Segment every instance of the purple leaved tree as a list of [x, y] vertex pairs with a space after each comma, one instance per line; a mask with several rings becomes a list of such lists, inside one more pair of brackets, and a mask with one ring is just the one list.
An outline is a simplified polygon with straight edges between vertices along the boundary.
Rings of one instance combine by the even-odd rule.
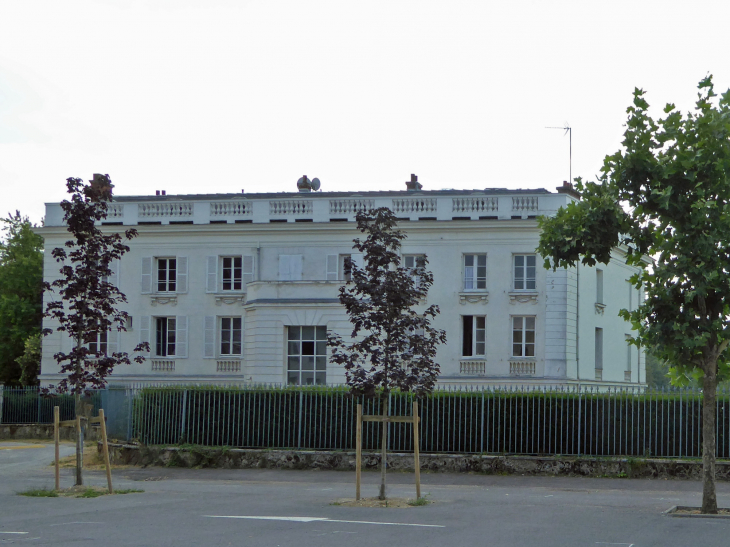
[[[72, 237], [65, 243], [65, 248], [54, 248], [51, 254], [62, 265], [59, 277], [50, 283], [44, 281], [44, 290], [53, 293], [55, 298], [47, 303], [44, 316], [57, 322], [56, 330], [66, 334], [73, 342], [73, 347], [69, 353], [60, 352], [53, 355], [65, 377], [58, 384], [47, 387], [58, 392], [70, 392], [75, 396], [76, 416], [83, 416], [81, 396], [90, 390], [104, 387], [108, 376], [118, 364], [130, 364], [130, 356], [124, 351], [107, 351], [109, 334], [126, 330], [127, 313], [118, 309], [119, 305], [127, 301], [125, 296], [110, 280], [112, 275], [111, 264], [130, 250], [124, 242], [138, 235], [135, 229], [130, 229], [122, 233], [104, 233], [95, 223], [107, 217], [107, 203], [111, 201], [113, 186], [108, 175], [95, 174], [88, 186], [79, 178], [69, 178], [66, 183], [71, 199], [61, 202], [67, 228]], [[83, 441], [85, 424], [83, 418], [76, 445], [76, 485], [83, 485]], [[137, 345], [135, 352], [148, 351], [148, 343]], [[145, 360], [139, 353], [133, 360], [139, 363]], [[50, 334], [53, 329], [44, 329], [44, 335]]]
[[[433, 391], [439, 372], [439, 366], [434, 360], [438, 344], [447, 342], [445, 332], [431, 327], [431, 321], [440, 313], [437, 305], [431, 305], [419, 312], [414, 309], [423, 306], [434, 276], [425, 268], [428, 263], [426, 256], [419, 256], [412, 267], [401, 266], [401, 241], [406, 238], [405, 234], [395, 228], [397, 219], [387, 207], [357, 214], [358, 229], [367, 236], [364, 241], [355, 238], [353, 247], [364, 254], [364, 265], [351, 263], [351, 281], [340, 289], [339, 299], [345, 308], [353, 327], [351, 335], [353, 342], [347, 345], [337, 333], [329, 333], [328, 344], [332, 351], [331, 362], [343, 365], [346, 372], [346, 381], [353, 395], [380, 399], [380, 409], [384, 417], [388, 415], [388, 400], [391, 390], [397, 390], [422, 395]], [[388, 427], [383, 423], [381, 443], [381, 481], [379, 499], [385, 499], [387, 435]]]

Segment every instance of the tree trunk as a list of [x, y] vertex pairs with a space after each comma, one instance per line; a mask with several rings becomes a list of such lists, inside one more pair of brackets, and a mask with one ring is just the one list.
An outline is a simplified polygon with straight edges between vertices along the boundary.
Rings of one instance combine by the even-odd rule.
[[[381, 482], [379, 496], [380, 500], [386, 500], [386, 478], [387, 458], [388, 422], [381, 422], [382, 424], [381, 453]], [[388, 412], [389, 396], [387, 392], [382, 395], [381, 409], [383, 418], [388, 417]]]
[[702, 427], [703, 449], [703, 495], [701, 513], [706, 514], [717, 514], [717, 503], [715, 477], [716, 451], [716, 440], [715, 436], [716, 420], [716, 404], [717, 370], [716, 361], [705, 366], [703, 382], [703, 423]]
[[[84, 436], [84, 422], [83, 418], [79, 422], [79, 428], [76, 437], [76, 480], [75, 484], [80, 486], [83, 485], [83, 458]], [[76, 417], [83, 417], [83, 405], [81, 399], [81, 393], [75, 393], [75, 409]]]
[[[83, 459], [84, 437], [84, 433], [83, 406], [81, 398], [81, 393], [77, 392], [74, 397], [75, 399], [75, 416], [77, 419], [81, 418], [79, 421], [79, 426], [76, 437], [76, 480], [75, 484], [79, 486], [83, 485]], [[81, 365], [78, 360], [78, 356], [77, 355], [75, 369], [78, 374], [81, 375]], [[77, 351], [80, 350], [82, 344], [80, 336], [76, 339]]]

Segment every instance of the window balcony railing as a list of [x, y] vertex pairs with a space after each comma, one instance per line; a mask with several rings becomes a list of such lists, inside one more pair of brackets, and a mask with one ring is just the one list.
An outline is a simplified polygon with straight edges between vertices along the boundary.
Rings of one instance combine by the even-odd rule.
[[151, 361], [151, 370], [154, 372], [175, 372], [175, 360], [165, 359], [156, 359], [152, 358]]
[[223, 373], [235, 373], [241, 371], [241, 359], [227, 359], [225, 360], [217, 360], [216, 367], [216, 372]]
[[486, 372], [486, 362], [482, 360], [466, 360], [460, 362], [460, 374], [470, 376], [484, 376]]
[[510, 361], [509, 365], [510, 367], [509, 372], [510, 376], [535, 376], [536, 370], [536, 363], [533, 361]]

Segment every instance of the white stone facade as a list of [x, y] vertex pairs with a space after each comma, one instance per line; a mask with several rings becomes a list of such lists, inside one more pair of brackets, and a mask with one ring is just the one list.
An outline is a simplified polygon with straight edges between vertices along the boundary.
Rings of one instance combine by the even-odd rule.
[[[403, 256], [427, 255], [434, 280], [426, 304], [438, 304], [441, 311], [433, 326], [446, 330], [448, 342], [439, 348], [440, 384], [588, 384], [623, 386], [645, 383], [643, 354], [625, 342], [631, 326], [616, 315], [620, 309], [635, 306], [641, 296], [627, 282], [636, 269], [626, 266], [618, 249], [610, 265], [546, 271], [535, 251], [540, 236], [536, 216], [551, 214], [574, 198], [565, 192], [488, 190], [482, 191], [444, 191], [116, 197], [104, 224], [107, 231], [135, 226], [140, 234], [130, 244], [131, 250], [115, 267], [115, 281], [127, 298], [132, 322], [127, 333], [108, 333], [106, 351], [131, 350], [139, 341], [149, 341], [152, 351], [145, 363], [118, 367], [110, 379], [115, 383], [161, 382], [168, 383], [343, 383], [345, 371], [327, 361], [322, 338], [327, 329], [348, 336], [352, 329], [336, 295], [344, 280], [344, 257], [361, 260], [351, 246], [358, 234], [354, 218], [358, 209], [387, 206], [402, 220], [398, 225], [408, 236], [402, 247]], [[45, 280], [53, 281], [59, 268], [49, 253], [68, 239], [59, 204], [48, 204], [45, 222]], [[46, 385], [59, 380], [53, 353], [70, 350], [71, 341], [56, 332], [44, 339], [41, 381]]]

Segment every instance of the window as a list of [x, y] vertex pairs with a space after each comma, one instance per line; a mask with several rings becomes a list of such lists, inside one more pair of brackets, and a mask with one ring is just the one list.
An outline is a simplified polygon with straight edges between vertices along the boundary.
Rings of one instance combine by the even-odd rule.
[[236, 291], [241, 290], [242, 286], [243, 271], [242, 256], [237, 256], [233, 257], [222, 257], [222, 291]]
[[177, 262], [176, 258], [157, 258], [157, 292], [175, 292], [177, 287]]
[[206, 262], [206, 293], [215, 293], [220, 290], [224, 292], [245, 290], [246, 284], [254, 281], [254, 255], [238, 255], [236, 256], [208, 256]]
[[535, 358], [535, 316], [514, 316], [512, 319], [512, 357], [524, 357]]
[[536, 275], [536, 255], [514, 255], [514, 290], [536, 290], [536, 284], [535, 277]]
[[604, 291], [604, 283], [603, 270], [597, 268], [596, 273], [596, 303], [602, 304], [604, 303], [603, 299]]
[[632, 369], [632, 353], [631, 349], [632, 347], [630, 343], [631, 339], [631, 335], [627, 334], [626, 333], [625, 338], [627, 345], [626, 361], [626, 365], [625, 372], [630, 373]]
[[352, 276], [351, 274], [352, 270], [352, 254], [342, 254], [338, 256], [338, 279], [346, 281], [350, 281]]
[[222, 317], [220, 320], [220, 356], [241, 355], [242, 351], [242, 319], [239, 317]]
[[466, 254], [464, 257], [464, 290], [482, 289], [486, 289], [486, 254]]
[[155, 320], [156, 326], [155, 351], [155, 355], [161, 357], [175, 356], [176, 352], [176, 317], [157, 317]]
[[88, 344], [88, 349], [91, 354], [106, 356], [108, 349], [108, 331], [97, 332], [90, 333], [87, 338]]
[[287, 331], [288, 345], [287, 376], [287, 383], [295, 385], [324, 385], [326, 381], [326, 354], [327, 330], [325, 326], [288, 326]]
[[486, 350], [486, 316], [462, 316], [462, 356], [466, 357], [485, 356]]
[[603, 370], [603, 328], [595, 328], [595, 370]]
[[415, 282], [417, 289], [420, 284], [420, 276], [416, 272], [417, 268], [425, 268], [425, 255], [419, 254], [412, 255], [403, 255], [403, 263], [404, 267], [411, 271], [411, 275]]

